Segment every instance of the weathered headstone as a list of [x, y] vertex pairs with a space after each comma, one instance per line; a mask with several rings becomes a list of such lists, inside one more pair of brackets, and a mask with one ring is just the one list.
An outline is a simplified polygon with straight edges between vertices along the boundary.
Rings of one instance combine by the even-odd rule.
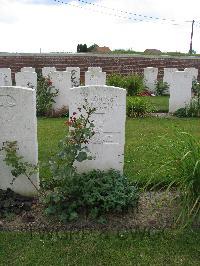
[[145, 86], [150, 90], [148, 91], [155, 92], [155, 88], [157, 80], [158, 72], [158, 68], [150, 67], [146, 67], [148, 68], [144, 68], [144, 82]]
[[16, 86], [26, 87], [34, 89], [37, 89], [37, 73], [33, 72], [18, 72], [16, 73], [15, 74], [15, 78]]
[[43, 67], [42, 70], [42, 76], [44, 77], [48, 77], [49, 76], [51, 72], [55, 72], [56, 70], [56, 68], [54, 67]]
[[66, 67], [66, 71], [70, 72], [71, 73], [71, 77], [72, 87], [76, 87], [80, 86], [80, 68], [78, 67]]
[[11, 71], [11, 69], [9, 68], [0, 68], [0, 86], [12, 86]]
[[172, 80], [170, 88], [169, 110], [169, 112], [174, 112], [180, 108], [184, 108], [190, 102], [192, 95], [192, 84], [193, 76], [189, 73], [185, 71], [177, 71], [172, 74]]
[[53, 105], [53, 109], [56, 110], [60, 109], [64, 107], [68, 108], [69, 106], [69, 91], [71, 87], [72, 89], [71, 80], [71, 73], [66, 71], [57, 71], [55, 72], [51, 72], [50, 75], [49, 75], [52, 82], [52, 85], [56, 88], [54, 89], [58, 89], [58, 95], [54, 98], [55, 102]]
[[23, 67], [22, 69], [21, 67], [21, 72], [35, 72], [35, 68], [31, 67]]
[[[23, 156], [24, 160], [34, 165], [37, 165], [38, 161], [37, 127], [36, 112], [36, 91], [32, 89], [28, 88], [16, 87], [3, 87], [3, 85], [0, 89], [0, 150], [4, 142], [9, 141], [16, 141], [19, 148], [19, 155]], [[19, 176], [13, 184], [13, 185], [10, 184], [13, 178], [10, 166], [7, 166], [4, 161], [5, 155], [4, 151], [0, 151], [0, 188], [6, 190], [4, 189], [10, 188], [21, 195], [32, 196], [36, 194], [36, 190], [29, 180], [24, 176]], [[33, 182], [38, 189], [39, 187], [39, 177], [37, 173], [31, 176], [32, 183]]]
[[0, 73], [0, 86], [6, 86], [4, 84], [5, 82], [4, 78], [4, 74], [2, 73]]
[[90, 160], [79, 163], [77, 161], [76, 166], [79, 172], [87, 172], [94, 169], [105, 170], [114, 169], [123, 172], [124, 158], [125, 131], [126, 109], [126, 90], [121, 88], [106, 86], [84, 86], [70, 89], [70, 104], [69, 108], [70, 116], [75, 112], [79, 113], [78, 108], [82, 108], [85, 103], [86, 98], [89, 106], [96, 109], [95, 113], [92, 115], [91, 120], [94, 120], [95, 129], [94, 127], [95, 134], [90, 141], [88, 147], [94, 160]]
[[97, 71], [99, 70], [97, 69], [93, 70], [90, 70], [86, 72], [85, 73], [85, 84], [86, 86], [91, 85], [106, 85], [106, 72]]
[[166, 82], [169, 86], [169, 87], [166, 91], [166, 93], [170, 93], [170, 88], [172, 80], [172, 73], [174, 73], [174, 72], [179, 70], [176, 68], [164, 68], [164, 71], [163, 82]]
[[197, 80], [198, 74], [198, 69], [194, 68], [185, 68], [184, 71], [188, 72], [193, 76], [193, 80]]

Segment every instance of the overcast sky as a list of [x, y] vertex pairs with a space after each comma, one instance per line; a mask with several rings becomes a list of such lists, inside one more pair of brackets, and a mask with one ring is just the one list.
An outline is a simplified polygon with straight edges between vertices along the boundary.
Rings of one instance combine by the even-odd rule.
[[[50, 0], [0, 0], [0, 52], [39, 52], [41, 47], [42, 52], [75, 52], [78, 43], [85, 43], [89, 46], [95, 43], [101, 46], [108, 46], [112, 49], [130, 49], [138, 51], [143, 51], [148, 48], [155, 48], [164, 51], [175, 51], [188, 52], [189, 48], [191, 28], [191, 22], [184, 22], [195, 20], [193, 44], [193, 49], [200, 54], [200, 0], [103, 0], [93, 1], [91, 0], [75, 1], [59, 0], [69, 4], [63, 4]], [[150, 19], [146, 17], [157, 17], [162, 19]], [[164, 18], [168, 20], [161, 20]]]

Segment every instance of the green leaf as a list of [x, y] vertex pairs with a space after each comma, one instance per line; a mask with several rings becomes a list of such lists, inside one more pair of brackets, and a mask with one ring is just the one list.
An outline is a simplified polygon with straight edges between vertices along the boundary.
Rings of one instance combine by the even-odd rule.
[[80, 162], [81, 162], [87, 159], [87, 153], [82, 151], [81, 153], [80, 151], [76, 158], [77, 161]]
[[69, 221], [70, 221], [74, 220], [78, 218], [78, 216], [77, 212], [74, 211], [70, 213], [69, 216]]
[[45, 213], [49, 215], [55, 214], [56, 212], [56, 208], [53, 206], [48, 206], [50, 207], [46, 208]]

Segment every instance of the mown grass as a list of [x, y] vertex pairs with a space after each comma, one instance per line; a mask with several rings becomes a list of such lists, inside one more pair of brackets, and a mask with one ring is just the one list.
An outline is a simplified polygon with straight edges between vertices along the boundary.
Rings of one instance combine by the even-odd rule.
[[157, 112], [162, 112], [167, 113], [169, 110], [169, 96], [156, 96], [154, 97], [148, 97], [149, 100], [152, 104], [153, 105], [155, 106]]
[[[113, 233], [85, 232], [74, 233], [69, 236], [69, 233], [64, 233], [58, 236], [54, 235], [39, 235], [34, 233], [32, 237], [30, 233], [0, 232], [0, 265], [74, 265], [183, 265], [199, 265], [200, 255], [200, 235], [199, 230], [194, 231], [189, 230], [181, 232], [171, 231], [167, 231], [160, 233], [150, 232], [150, 235], [142, 232], [121, 232], [117, 234]], [[157, 182], [161, 181], [170, 182], [170, 177], [166, 171], [156, 171], [170, 158], [171, 152], [166, 143], [171, 137], [174, 141], [177, 137], [176, 131], [186, 131], [200, 139], [200, 124], [199, 119], [184, 119], [172, 118], [168, 119], [154, 118], [145, 118], [141, 119], [127, 119], [126, 127], [125, 163], [124, 167], [125, 173], [130, 179], [142, 182], [146, 182], [153, 176]], [[68, 129], [64, 124], [65, 118], [56, 119], [38, 118], [39, 160], [43, 163], [48, 162], [49, 157], [57, 151], [57, 145], [59, 140], [63, 138]], [[44, 178], [49, 176], [48, 167], [40, 166], [40, 177]]]
[[[126, 124], [126, 137], [124, 170], [126, 175], [133, 180], [139, 181], [143, 183], [153, 177], [155, 182], [165, 181], [166, 183], [171, 181], [171, 178], [167, 172], [163, 171], [158, 171], [161, 165], [165, 164], [170, 157], [172, 149], [167, 146], [168, 140], [177, 138], [176, 133], [178, 131], [185, 131], [190, 133], [200, 139], [200, 123], [199, 119], [186, 119], [172, 118], [168, 119], [164, 118], [143, 118], [141, 119], [127, 119]], [[38, 121], [39, 161], [45, 163], [51, 155], [57, 151], [57, 145], [60, 139], [63, 138], [67, 130], [66, 126], [64, 124], [65, 119], [62, 118], [58, 119], [51, 119], [39, 118]], [[44, 178], [49, 175], [48, 168], [41, 165], [40, 170], [40, 176]]]
[[[148, 101], [153, 105], [151, 106], [155, 108], [155, 112], [160, 113], [168, 113], [169, 109], [169, 96], [154, 96], [150, 97], [144, 97], [148, 99]], [[133, 98], [136, 96], [129, 96], [126, 98]]]
[[[153, 105], [151, 106], [155, 107], [155, 112], [162, 113], [167, 113], [169, 110], [169, 96], [154, 96], [150, 97], [144, 97]], [[133, 98], [137, 96], [135, 96], [129, 96], [126, 98]]]
[[179, 233], [175, 232], [153, 233], [149, 234], [140, 232], [138, 233], [133, 232], [111, 233], [87, 232], [74, 233], [70, 235], [66, 232], [58, 236], [47, 235], [43, 236], [34, 234], [31, 238], [30, 233], [16, 233], [0, 232], [0, 265], [4, 266], [11, 265], [85, 265], [160, 265], [199, 265], [200, 253], [200, 236], [199, 231], [186, 231]]
[[165, 171], [165, 168], [161, 171], [160, 167], [164, 165], [168, 161], [170, 161], [172, 150], [173, 148], [168, 145], [170, 139], [174, 140], [178, 139], [177, 132], [181, 131], [185, 131], [190, 133], [200, 139], [200, 123], [198, 119], [182, 119], [172, 118], [168, 119], [158, 118], [146, 118], [142, 119], [127, 119], [126, 128], [125, 162], [124, 170], [126, 175], [132, 179], [137, 180], [141, 182], [146, 182], [152, 177], [155, 183], [160, 182], [169, 183], [174, 176], [169, 176], [169, 173]]

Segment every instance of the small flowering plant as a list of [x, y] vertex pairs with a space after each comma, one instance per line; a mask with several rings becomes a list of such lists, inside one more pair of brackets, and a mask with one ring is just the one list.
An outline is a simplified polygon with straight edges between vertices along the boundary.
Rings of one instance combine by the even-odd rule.
[[50, 180], [46, 180], [46, 185], [44, 182], [43, 185], [48, 191], [48, 192], [44, 199], [44, 203], [46, 206], [46, 213], [50, 215], [51, 214], [58, 214], [61, 220], [67, 220], [76, 218], [76, 212], [74, 212], [74, 208], [76, 209], [79, 205], [79, 203], [70, 200], [70, 196], [73, 190], [77, 188], [78, 189], [76, 180], [78, 176], [75, 165], [74, 166], [75, 161], [81, 162], [85, 160], [91, 160], [92, 156], [90, 155], [89, 150], [87, 145], [94, 134], [95, 134], [93, 121], [91, 119], [91, 115], [95, 112], [95, 108], [92, 108], [88, 106], [87, 100], [85, 100], [85, 104], [80, 108], [78, 108], [78, 113], [74, 112], [73, 113], [69, 120], [64, 123], [69, 129], [68, 133], [59, 143], [59, 151], [49, 162], [50, 169], [52, 176]]
[[69, 120], [65, 122], [65, 126], [69, 127], [69, 131], [65, 138], [59, 142], [59, 151], [50, 161], [50, 168], [53, 175], [53, 179], [57, 184], [57, 180], [59, 184], [66, 181], [65, 179], [72, 177], [76, 173], [76, 169], [74, 165], [75, 161], [81, 162], [85, 160], [91, 160], [92, 158], [89, 152], [88, 146], [87, 145], [94, 134], [95, 134], [93, 121], [91, 119], [91, 115], [95, 112], [95, 108], [89, 107], [86, 98], [85, 103], [81, 108], [78, 108], [78, 113], [74, 112], [73, 113]]
[[47, 78], [39, 75], [38, 82], [36, 95], [36, 99], [37, 115], [39, 116], [43, 116], [48, 114], [52, 109], [53, 103], [55, 102], [54, 99], [58, 94], [58, 90], [52, 85], [52, 82], [48, 76]]
[[0, 151], [4, 151], [5, 153], [5, 157], [3, 160], [6, 164], [8, 166], [12, 169], [10, 170], [13, 177], [10, 183], [10, 185], [13, 185], [17, 178], [21, 176], [22, 175], [24, 175], [32, 185], [39, 194], [40, 194], [40, 191], [31, 179], [31, 177], [32, 175], [37, 173], [39, 169], [39, 167], [38, 165], [34, 165], [30, 163], [25, 161], [23, 156], [19, 155], [18, 152], [19, 149], [17, 141], [5, 141], [0, 149]]
[[74, 111], [71, 117], [70, 117], [68, 121], [65, 122], [65, 125], [69, 126], [69, 135], [67, 136], [67, 140], [71, 147], [71, 151], [75, 150], [74, 151], [74, 158], [71, 163], [72, 166], [75, 160], [80, 162], [87, 159], [92, 159], [91, 156], [88, 156], [89, 151], [87, 146], [86, 145], [95, 133], [94, 128], [94, 121], [90, 119], [92, 114], [95, 112], [95, 108], [91, 108], [89, 107], [86, 99], [85, 100], [85, 104], [82, 108], [78, 108], [78, 110], [79, 114], [75, 112]]

